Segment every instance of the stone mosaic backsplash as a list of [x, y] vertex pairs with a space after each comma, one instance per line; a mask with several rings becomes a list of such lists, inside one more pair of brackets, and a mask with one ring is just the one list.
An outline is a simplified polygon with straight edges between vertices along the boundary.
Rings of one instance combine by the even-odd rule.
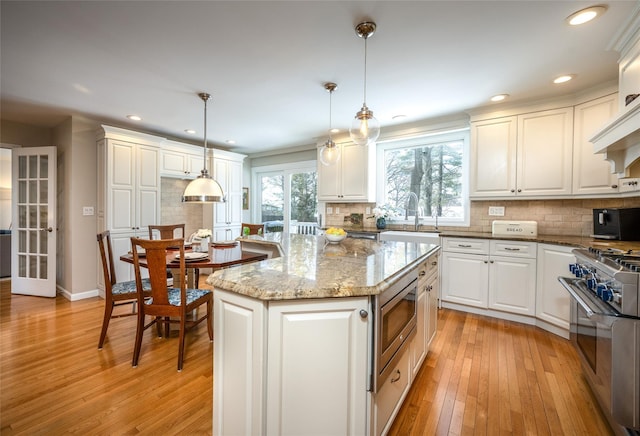
[[[526, 220], [538, 222], [538, 233], [544, 235], [582, 236], [587, 237], [593, 233], [592, 210], [596, 208], [607, 208], [640, 207], [640, 196], [624, 198], [552, 200], [507, 200], [485, 201], [471, 201], [470, 227], [457, 227], [439, 226], [440, 230], [480, 232], [491, 232], [492, 220]], [[350, 219], [352, 214], [363, 214], [363, 229], [375, 229], [375, 219], [367, 218], [373, 214], [366, 214], [366, 207], [371, 210], [375, 207], [375, 203], [329, 203], [325, 206], [333, 208], [333, 214], [324, 214], [323, 221], [323, 226], [341, 226]], [[505, 215], [501, 217], [489, 216], [488, 211], [490, 206], [505, 207]], [[403, 229], [403, 225], [387, 221], [387, 229]], [[421, 230], [433, 229], [432, 226], [424, 225]], [[335, 213], [338, 208], [340, 213]]]
[[190, 180], [161, 177], [161, 222], [158, 224], [174, 224], [185, 223], [185, 237], [187, 238], [194, 232], [202, 228], [203, 216], [202, 204], [186, 203], [182, 203], [181, 199], [183, 192]]

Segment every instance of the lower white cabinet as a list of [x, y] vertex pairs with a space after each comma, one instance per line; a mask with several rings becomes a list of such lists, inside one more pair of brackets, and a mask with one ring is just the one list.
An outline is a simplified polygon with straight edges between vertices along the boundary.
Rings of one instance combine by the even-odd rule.
[[373, 431], [372, 434], [377, 436], [382, 434], [386, 434], [393, 422], [391, 418], [395, 416], [402, 404], [402, 400], [406, 395], [411, 385], [412, 379], [411, 372], [410, 352], [405, 352], [403, 356], [398, 362], [395, 368], [376, 393], [373, 407], [372, 420]]
[[419, 267], [418, 276], [418, 285], [416, 305], [417, 311], [417, 319], [416, 334], [411, 341], [410, 351], [412, 375], [414, 378], [421, 367], [428, 352], [429, 346], [434, 336], [437, 327], [438, 285], [438, 265], [439, 253], [436, 253], [423, 262]]
[[214, 293], [214, 434], [297, 434], [366, 434], [369, 394], [367, 390], [368, 358], [369, 297], [362, 297], [296, 301], [262, 301], [218, 289]]
[[444, 238], [442, 261], [442, 301], [485, 309], [489, 309], [528, 316], [535, 316], [536, 251], [534, 242], [494, 240], [468, 240], [456, 238]]
[[560, 276], [569, 276], [569, 264], [576, 262], [575, 256], [571, 253], [573, 247], [545, 244], [538, 244], [538, 255], [536, 301], [536, 317], [553, 326], [559, 327], [561, 331], [553, 331], [557, 334], [568, 337], [570, 318], [570, 297], [568, 293], [556, 279]]

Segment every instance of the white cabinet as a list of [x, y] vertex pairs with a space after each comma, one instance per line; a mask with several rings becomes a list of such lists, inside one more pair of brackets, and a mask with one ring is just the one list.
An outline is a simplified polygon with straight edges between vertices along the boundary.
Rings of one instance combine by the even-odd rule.
[[438, 267], [439, 253], [435, 253], [427, 259], [419, 266], [418, 277], [418, 284], [416, 305], [417, 307], [417, 319], [416, 334], [412, 340], [410, 346], [411, 366], [413, 377], [416, 376], [427, 354], [431, 342], [436, 333], [437, 325], [438, 287]]
[[594, 154], [594, 146], [589, 140], [606, 122], [616, 114], [618, 102], [616, 93], [575, 106], [574, 112], [574, 140], [573, 173], [573, 194], [613, 194], [618, 192], [622, 181], [618, 181], [617, 175], [612, 173], [611, 164], [604, 159], [604, 154]]
[[535, 316], [536, 244], [532, 242], [451, 238], [444, 238], [442, 261], [442, 301], [457, 304], [527, 316]]
[[245, 155], [218, 150], [214, 150], [210, 173], [213, 177], [220, 185], [223, 191], [225, 198], [225, 202], [221, 203], [215, 203], [210, 207], [205, 207], [203, 214], [203, 222], [207, 223], [211, 223], [213, 235], [213, 241], [230, 240], [240, 236], [242, 220], [242, 185], [243, 163]]
[[537, 265], [536, 310], [536, 318], [552, 326], [559, 327], [560, 331], [546, 327], [542, 323], [540, 327], [568, 337], [570, 317], [570, 297], [568, 293], [557, 280], [559, 276], [569, 276], [569, 264], [576, 262], [575, 257], [571, 252], [573, 248], [571, 247], [548, 244], [538, 244]]
[[[131, 249], [130, 236], [148, 238], [148, 225], [158, 223], [160, 215], [160, 180], [159, 167], [161, 138], [102, 125], [97, 144], [98, 166], [97, 231], [110, 230], [112, 239], [115, 260]], [[123, 266], [117, 261], [116, 272], [119, 281], [134, 279], [132, 266]], [[99, 284], [103, 284], [99, 275]]]
[[475, 198], [490, 197], [537, 197], [558, 196], [571, 194], [571, 183], [573, 135], [573, 107], [563, 108], [529, 113], [508, 117], [471, 122], [470, 191], [470, 197]]
[[365, 297], [297, 301], [262, 301], [218, 289], [214, 293], [214, 329], [216, 336], [214, 343], [214, 434], [366, 434], [368, 407], [367, 377], [369, 316], [362, 317], [360, 311], [369, 312], [369, 298]]
[[204, 149], [200, 147], [169, 141], [166, 142], [162, 149], [160, 167], [161, 176], [187, 179], [192, 179], [198, 177], [204, 167]]
[[384, 382], [375, 395], [374, 400], [372, 418], [373, 431], [371, 434], [376, 436], [386, 434], [393, 423], [393, 419], [397, 414], [401, 406], [404, 399], [408, 392], [412, 382], [410, 352], [404, 352], [403, 356], [399, 359], [391, 374]]
[[336, 164], [328, 166], [321, 164], [318, 154], [318, 201], [359, 202], [375, 202], [375, 155], [376, 149], [375, 145], [362, 147], [350, 142], [336, 144], [341, 150], [341, 158]]

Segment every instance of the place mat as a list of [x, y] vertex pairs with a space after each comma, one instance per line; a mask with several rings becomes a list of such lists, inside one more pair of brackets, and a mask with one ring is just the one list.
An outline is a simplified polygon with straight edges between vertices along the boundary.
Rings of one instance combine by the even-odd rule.
[[221, 241], [213, 242], [210, 244], [214, 247], [232, 247], [238, 244], [238, 241], [232, 240], [228, 241]]
[[[208, 253], [202, 252], [186, 252], [184, 256], [185, 256], [185, 261], [197, 261], [202, 260], [208, 258]], [[174, 260], [179, 261], [180, 259], [180, 254], [176, 254]]]

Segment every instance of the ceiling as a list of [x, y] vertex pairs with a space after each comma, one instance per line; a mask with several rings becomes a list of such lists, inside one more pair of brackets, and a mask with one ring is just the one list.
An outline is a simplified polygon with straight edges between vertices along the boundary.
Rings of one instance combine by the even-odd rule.
[[[367, 42], [367, 104], [381, 124], [382, 131], [415, 121], [456, 114], [485, 105], [493, 94], [509, 93], [508, 103], [557, 97], [616, 80], [618, 54], [608, 46], [638, 6], [638, 1], [608, 1], [605, 15], [582, 26], [568, 26], [564, 19], [577, 10], [596, 4], [588, 1], [124, 1], [1, 1], [1, 118], [51, 128], [71, 115], [195, 143], [203, 142], [203, 102], [196, 94], [204, 91], [213, 95], [208, 105], [208, 143], [247, 154], [307, 145], [326, 139], [329, 125], [329, 95], [322, 85], [329, 80], [339, 85], [332, 97], [332, 125], [345, 133], [363, 102], [364, 40], [356, 36], [354, 26], [365, 19], [377, 22], [377, 31]], [[553, 78], [562, 74], [576, 74], [576, 79], [562, 85], [551, 84]], [[125, 118], [135, 113], [144, 119], [136, 123]], [[196, 135], [185, 134], [185, 129], [196, 129]]]

